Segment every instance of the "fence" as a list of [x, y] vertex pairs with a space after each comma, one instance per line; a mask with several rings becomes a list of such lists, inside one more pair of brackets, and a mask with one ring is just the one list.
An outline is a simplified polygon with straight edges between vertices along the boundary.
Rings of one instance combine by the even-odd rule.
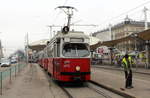
[[6, 69], [7, 70], [0, 71], [0, 93], [2, 96], [3, 90], [3, 79], [4, 81], [7, 77], [8, 78], [10, 83], [11, 83], [12, 79], [12, 76], [14, 76], [14, 74], [16, 78], [16, 74], [20, 72], [21, 69], [25, 67], [26, 64], [24, 62], [23, 64], [19, 63], [14, 66], [12, 66]]

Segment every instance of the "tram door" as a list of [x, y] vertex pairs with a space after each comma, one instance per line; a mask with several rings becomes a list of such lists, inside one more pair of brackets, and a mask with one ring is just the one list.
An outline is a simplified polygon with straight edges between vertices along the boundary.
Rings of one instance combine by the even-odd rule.
[[58, 38], [57, 40], [54, 44], [54, 65], [53, 69], [54, 68], [53, 72], [54, 74], [54, 78], [55, 76], [58, 80], [60, 73], [61, 61], [59, 57], [60, 57], [60, 40]]

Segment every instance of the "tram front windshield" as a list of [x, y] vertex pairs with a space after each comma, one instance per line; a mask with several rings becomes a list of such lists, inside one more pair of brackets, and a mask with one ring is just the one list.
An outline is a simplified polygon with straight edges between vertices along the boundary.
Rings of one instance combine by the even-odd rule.
[[89, 51], [88, 45], [79, 43], [67, 43], [69, 44], [65, 44], [63, 48], [63, 55], [66, 57], [85, 57], [89, 56], [90, 52]]

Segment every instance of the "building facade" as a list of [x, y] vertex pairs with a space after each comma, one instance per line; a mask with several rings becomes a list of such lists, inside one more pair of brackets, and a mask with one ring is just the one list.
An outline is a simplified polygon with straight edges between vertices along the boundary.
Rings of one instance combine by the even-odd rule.
[[[145, 27], [144, 25], [145, 23], [141, 21], [134, 21], [130, 19], [127, 16], [124, 21], [111, 27], [111, 29], [109, 28], [93, 33], [93, 37], [94, 36], [101, 39], [102, 37], [105, 38], [102, 36], [109, 36], [108, 39], [103, 40], [103, 41], [114, 40], [119, 39], [125, 37], [134, 33], [138, 33], [139, 32], [144, 31]], [[139, 44], [141, 43], [137, 41], [139, 40], [134, 40], [136, 41], [130, 41], [122, 42], [118, 44], [115, 46], [113, 46], [121, 51], [130, 51], [128, 52], [135, 50], [141, 50], [142, 48], [137, 46], [141, 45]], [[148, 27], [150, 27], [150, 23], [148, 23]]]

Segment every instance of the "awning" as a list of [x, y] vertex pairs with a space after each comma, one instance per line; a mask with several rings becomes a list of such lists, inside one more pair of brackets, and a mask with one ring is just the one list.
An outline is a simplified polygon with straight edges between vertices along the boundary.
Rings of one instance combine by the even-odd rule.
[[128, 40], [133, 40], [134, 38], [130, 36], [125, 37], [120, 39], [110, 41], [100, 42], [96, 44], [90, 46], [92, 50], [93, 49], [96, 49], [97, 47], [104, 46], [112, 47], [117, 44]]
[[39, 51], [43, 50], [46, 46], [48, 39], [41, 39], [43, 40], [36, 41], [32, 43], [30, 43], [28, 47], [34, 51], [34, 50]]
[[34, 51], [35, 49], [37, 52], [42, 50], [47, 46], [45, 45], [38, 45], [30, 46], [31, 45], [27, 46]]
[[141, 39], [146, 40], [150, 40], [150, 29], [149, 29], [147, 30], [146, 30], [142, 32], [141, 31], [138, 35]]
[[[108, 41], [100, 42], [96, 44], [92, 45], [91, 44], [91, 49], [93, 49], [93, 50], [97, 48], [97, 47], [104, 46], [112, 47], [117, 44], [125, 41], [131, 40], [135, 40], [135, 37], [132, 35], [136, 33], [134, 33], [126, 37], [120, 39]], [[136, 38], [138, 39], [138, 38], [144, 41], [146, 40], [150, 40], [150, 29], [137, 33], [135, 34], [137, 34]]]

